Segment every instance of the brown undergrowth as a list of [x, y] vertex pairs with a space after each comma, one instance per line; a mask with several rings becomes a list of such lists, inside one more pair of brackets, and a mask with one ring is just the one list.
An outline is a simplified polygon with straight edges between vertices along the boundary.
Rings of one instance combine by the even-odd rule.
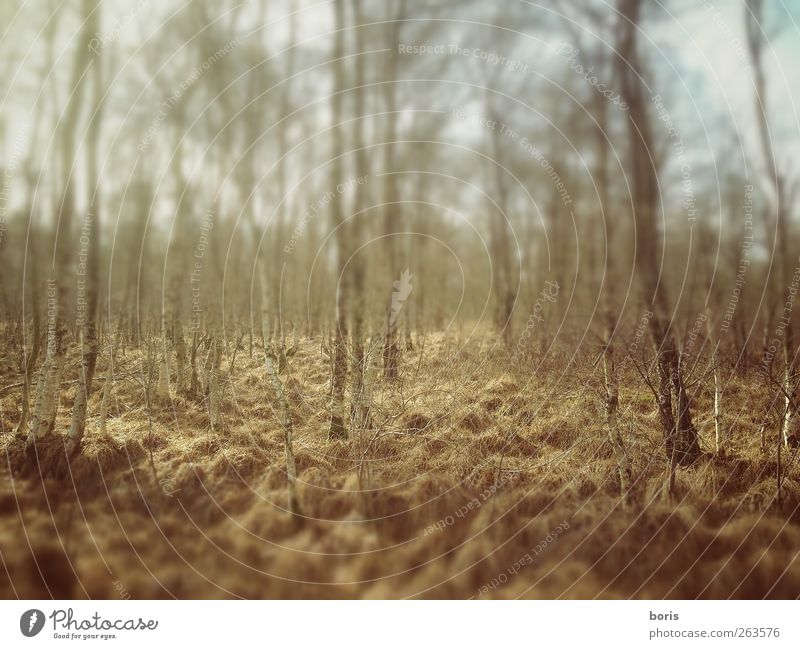
[[[726, 384], [725, 455], [711, 455], [710, 393], [698, 389], [693, 400], [705, 452], [697, 464], [678, 473], [675, 496], [665, 494], [666, 471], [653, 401], [635, 372], [622, 377], [620, 426], [634, 470], [635, 505], [623, 509], [613, 454], [603, 427], [601, 377], [587, 362], [584, 372], [532, 362], [513, 368], [493, 340], [434, 335], [404, 354], [400, 379], [376, 385], [368, 452], [359, 458], [351, 441], [327, 441], [327, 360], [316, 341], [302, 340], [283, 377], [295, 426], [295, 449], [302, 520], [292, 519], [285, 510], [287, 492], [282, 435], [272, 408], [275, 404], [257, 349], [253, 359], [242, 348], [224, 386], [223, 423], [212, 432], [203, 401], [180, 397], [153, 410], [150, 432], [141, 385], [133, 379], [139, 358], [135, 351], [123, 351], [114, 359], [117, 374], [106, 438], [97, 435], [100, 389], [96, 384], [82, 453], [67, 463], [60, 435], [66, 430], [74, 389], [65, 375], [55, 436], [31, 451], [12, 432], [18, 413], [19, 392], [7, 391], [2, 398], [0, 505], [0, 594], [4, 597], [115, 598], [122, 588], [134, 598], [185, 598], [472, 597], [593, 598], [796, 597], [800, 591], [799, 475], [792, 451], [787, 451], [781, 504], [775, 503], [775, 452], [759, 450], [758, 422], [767, 405], [758, 382], [730, 375]], [[106, 372], [106, 359], [99, 360], [98, 378]]]

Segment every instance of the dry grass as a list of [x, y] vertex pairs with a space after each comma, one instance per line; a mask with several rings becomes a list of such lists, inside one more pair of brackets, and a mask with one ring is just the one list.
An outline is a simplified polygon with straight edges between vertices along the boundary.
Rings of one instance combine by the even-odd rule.
[[[678, 472], [677, 501], [664, 496], [666, 473], [653, 403], [634, 375], [623, 377], [622, 426], [635, 471], [637, 506], [623, 510], [613, 456], [605, 440], [597, 374], [527, 368], [511, 373], [492, 340], [474, 339], [466, 346], [451, 336], [429, 336], [422, 360], [416, 351], [405, 353], [400, 381], [377, 385], [373, 418], [380, 428], [369, 449], [361, 484], [352, 444], [327, 441], [327, 364], [314, 341], [302, 341], [285, 379], [295, 423], [295, 445], [302, 521], [287, 515], [283, 446], [262, 364], [240, 350], [234, 380], [226, 386], [222, 430], [210, 431], [203, 404], [181, 399], [155, 413], [153, 433], [148, 432], [140, 386], [122, 378], [117, 384], [108, 438], [98, 438], [96, 419], [90, 420], [82, 455], [67, 466], [55, 458], [64, 451], [58, 437], [41, 449], [49, 466], [61, 467], [42, 478], [17, 439], [10, 432], [0, 437], [5, 458], [0, 494], [0, 594], [4, 597], [117, 597], [116, 581], [135, 598], [470, 597], [504, 573], [503, 584], [482, 593], [486, 597], [796, 597], [800, 589], [800, 533], [797, 511], [800, 495], [797, 466], [792, 456], [781, 506], [775, 505], [775, 458], [758, 451], [757, 423], [766, 401], [756, 380], [734, 379], [726, 386], [728, 453], [723, 459], [706, 454], [694, 467]], [[2, 398], [1, 425], [6, 432], [15, 426], [19, 394], [11, 391]], [[700, 391], [695, 404], [701, 435], [710, 440], [709, 393]], [[570, 527], [511, 575], [509, 569], [566, 521]], [[131, 351], [115, 360], [120, 376], [135, 369], [138, 356]], [[63, 391], [57, 429], [66, 430], [71, 396]], [[89, 412], [100, 411], [96, 385]]]

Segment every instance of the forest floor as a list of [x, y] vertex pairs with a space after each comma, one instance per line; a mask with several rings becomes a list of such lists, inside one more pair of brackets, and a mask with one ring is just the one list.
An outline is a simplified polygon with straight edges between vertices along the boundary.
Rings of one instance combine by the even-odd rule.
[[[571, 362], [569, 357], [511, 364], [493, 337], [430, 334], [403, 355], [399, 380], [376, 384], [373, 419], [378, 429], [364, 433], [365, 454], [354, 453], [355, 441], [327, 441], [329, 363], [318, 342], [302, 338], [283, 377], [294, 421], [300, 520], [288, 515], [283, 436], [274, 413], [275, 400], [259, 354], [240, 349], [230, 375], [225, 357], [224, 421], [217, 431], [210, 430], [204, 404], [179, 397], [155, 411], [149, 429], [135, 351], [120, 351], [115, 359], [115, 385], [107, 438], [98, 437], [97, 415], [107, 359], [100, 358], [82, 455], [74, 459], [67, 476], [42, 478], [19, 452], [21, 441], [12, 433], [18, 416], [19, 389], [0, 396], [0, 596], [4, 598], [229, 598], [728, 598], [796, 598], [800, 592], [800, 487], [796, 457], [789, 450], [781, 505], [775, 504], [775, 453], [760, 451], [759, 424], [766, 407], [765, 389], [758, 380], [725, 376], [725, 456], [712, 456], [713, 426], [708, 388], [694, 394], [694, 410], [705, 454], [692, 467], [678, 470], [676, 496], [669, 498], [665, 488], [668, 473], [653, 396], [633, 368], [622, 366], [619, 420], [636, 481], [634, 506], [623, 507], [615, 462], [603, 425], [602, 368], [591, 359]], [[75, 387], [67, 371], [56, 430], [66, 431]], [[2, 359], [1, 386], [19, 382], [8, 357]]]

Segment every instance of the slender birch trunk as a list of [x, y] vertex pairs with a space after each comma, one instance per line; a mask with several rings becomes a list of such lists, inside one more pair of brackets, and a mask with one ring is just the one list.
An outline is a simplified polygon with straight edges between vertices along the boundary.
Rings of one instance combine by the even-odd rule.
[[170, 382], [169, 378], [170, 372], [169, 367], [168, 354], [166, 350], [167, 344], [166, 338], [162, 334], [159, 346], [159, 366], [156, 393], [158, 402], [163, 405], [170, 402]]
[[284, 434], [284, 445], [288, 492], [288, 501], [287, 505], [289, 513], [296, 518], [302, 516], [296, 490], [296, 467], [293, 449], [293, 425], [283, 384], [279, 377], [275, 364], [275, 355], [272, 349], [266, 347], [264, 356], [266, 369], [274, 390], [278, 408], [279, 421]]
[[[84, 241], [88, 236], [87, 247], [86, 277], [84, 281], [79, 278], [79, 286], [85, 281], [86, 301], [81, 333], [81, 366], [79, 372], [78, 385], [73, 406], [72, 419], [68, 436], [67, 452], [70, 457], [79, 451], [85, 430], [89, 396], [94, 376], [98, 352], [97, 317], [99, 301], [99, 263], [102, 207], [99, 195], [99, 153], [98, 149], [102, 119], [103, 98], [105, 93], [101, 60], [95, 57], [92, 73], [93, 97], [92, 102], [94, 109], [88, 131], [87, 140], [90, 150], [87, 157], [87, 176], [92, 187], [90, 207], [81, 232], [80, 243], [84, 246]], [[99, 22], [100, 5], [97, 6], [95, 19]]]
[[61, 367], [61, 355], [57, 350], [60, 336], [56, 332], [58, 318], [55, 294], [54, 281], [50, 279], [48, 287], [48, 326], [46, 356], [38, 376], [34, 409], [30, 424], [27, 440], [27, 444], [31, 445], [51, 433], [54, 425], [57, 408], [58, 387], [60, 383]]
[[[333, 357], [329, 435], [329, 439], [342, 439], [347, 437], [345, 422], [344, 397], [347, 369], [347, 349], [348, 329], [347, 316], [348, 298], [347, 283], [343, 272], [346, 259], [347, 243], [346, 229], [343, 221], [342, 196], [333, 201], [332, 210], [332, 224], [336, 231], [335, 238], [336, 245], [337, 271], [334, 278], [336, 289], [336, 327]], [[336, 78], [337, 89], [342, 90], [345, 83], [345, 72], [343, 63], [344, 49], [345, 0], [334, 0], [336, 27], [334, 42], [334, 74]], [[343, 149], [343, 136], [341, 124], [343, 112], [342, 93], [337, 91], [332, 98], [333, 128], [333, 154], [337, 157], [332, 167], [334, 184], [341, 183], [343, 174], [343, 168], [339, 154]]]
[[99, 423], [99, 436], [102, 438], [107, 436], [107, 424], [109, 403], [113, 386], [113, 354], [109, 360], [109, 364], [104, 381], [104, 385], [103, 390], [100, 408]]
[[210, 354], [210, 366], [208, 372], [208, 407], [210, 424], [212, 431], [218, 432], [221, 422], [221, 402], [222, 398], [221, 391], [221, 359], [222, 347], [220, 338], [215, 330], [212, 334], [212, 338]]
[[722, 434], [722, 403], [723, 393], [720, 367], [719, 348], [719, 342], [714, 333], [710, 309], [706, 308], [706, 323], [708, 339], [712, 349], [711, 356], [711, 361], [713, 369], [714, 391], [713, 412], [713, 416], [715, 436], [715, 453], [722, 456], [724, 452]]
[[66, 351], [68, 330], [66, 321], [69, 290], [68, 282], [72, 240], [72, 228], [76, 209], [73, 182], [73, 165], [76, 155], [75, 137], [87, 75], [87, 68], [93, 63], [88, 45], [98, 27], [99, 11], [94, 10], [98, 0], [83, 0], [82, 5], [83, 20], [70, 83], [72, 90], [58, 124], [61, 153], [61, 170], [66, 178], [55, 222], [56, 247], [54, 272], [59, 279], [51, 278], [48, 288], [48, 352], [37, 385], [37, 399], [27, 441], [29, 446], [42, 439], [53, 431], [57, 414], [61, 377]]
[[30, 238], [31, 257], [34, 261], [31, 265], [31, 286], [32, 318], [31, 347], [28, 354], [23, 346], [22, 370], [23, 374], [23, 382], [21, 411], [20, 418], [15, 431], [17, 435], [24, 435], [28, 425], [30, 414], [30, 405], [31, 383], [33, 379], [33, 372], [39, 357], [41, 345], [41, 314], [39, 276], [37, 257], [36, 253], [37, 247], [37, 234], [32, 232]]
[[[403, 214], [398, 201], [397, 175], [393, 173], [397, 152], [395, 142], [397, 138], [397, 118], [398, 106], [396, 81], [398, 77], [398, 46], [400, 42], [400, 31], [406, 9], [405, 0], [395, 3], [387, 3], [390, 12], [387, 22], [387, 45], [390, 49], [385, 70], [385, 80], [382, 86], [386, 115], [384, 116], [385, 128], [382, 145], [384, 157], [383, 164], [385, 176], [383, 183], [384, 232], [387, 264], [391, 283], [399, 279], [402, 269], [398, 259], [397, 243], [394, 234], [402, 229]], [[398, 374], [399, 347], [396, 339], [398, 326], [393, 308], [393, 291], [390, 284], [386, 306], [383, 355], [384, 375], [387, 379], [395, 379]], [[391, 9], [396, 6], [396, 10], [392, 14]]]
[[[785, 179], [778, 173], [768, 117], [768, 95], [762, 55], [764, 46], [763, 21], [763, 0], [745, 0], [745, 29], [749, 54], [753, 69], [755, 113], [764, 165], [771, 190], [770, 205], [774, 217], [767, 230], [774, 231], [778, 270], [787, 304], [793, 299], [791, 283], [791, 264], [788, 248], [789, 242], [787, 205], [792, 203], [786, 194]], [[785, 309], [780, 314], [779, 321], [783, 326], [783, 346], [784, 368], [782, 382], [784, 397], [783, 415], [779, 434], [784, 445], [789, 446], [792, 438], [793, 421], [796, 415], [797, 372], [798, 362], [795, 348], [793, 314]], [[764, 340], [769, 341], [773, 333], [768, 333]], [[765, 225], [771, 219], [765, 218]], [[775, 331], [770, 325], [769, 332]]]

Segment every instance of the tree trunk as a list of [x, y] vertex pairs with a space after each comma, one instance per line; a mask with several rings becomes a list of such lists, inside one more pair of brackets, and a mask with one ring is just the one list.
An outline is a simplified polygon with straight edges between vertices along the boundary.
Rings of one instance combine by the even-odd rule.
[[173, 331], [174, 344], [176, 360], [175, 377], [175, 391], [176, 395], [186, 395], [187, 391], [187, 383], [186, 379], [188, 358], [187, 355], [186, 343], [182, 326], [177, 322]]
[[644, 300], [653, 314], [649, 321], [649, 328], [656, 355], [660, 382], [658, 405], [665, 441], [665, 452], [673, 472], [675, 465], [688, 465], [695, 461], [700, 452], [697, 433], [692, 420], [690, 400], [683, 383], [678, 355], [670, 323], [663, 321], [668, 311], [663, 279], [659, 275], [657, 245], [660, 241], [657, 223], [659, 199], [657, 171], [652, 158], [653, 145], [647, 107], [641, 80], [644, 76], [638, 50], [639, 14], [641, 3], [637, 0], [619, 0], [618, 9], [623, 18], [620, 22], [620, 41], [617, 47], [618, 75], [622, 82], [622, 95], [629, 107], [628, 132], [631, 150], [632, 193], [636, 240], [635, 267], [639, 278]]
[[209, 362], [207, 366], [207, 381], [209, 422], [212, 431], [218, 432], [221, 422], [221, 372], [220, 368], [221, 364], [222, 345], [218, 335], [215, 330], [212, 334], [211, 346], [209, 354]]
[[102, 438], [107, 436], [107, 429], [108, 409], [111, 393], [113, 386], [113, 365], [110, 360], [104, 381], [104, 385], [100, 409], [99, 436]]
[[301, 513], [296, 491], [296, 468], [293, 450], [293, 426], [285, 391], [275, 366], [275, 358], [273, 350], [266, 348], [265, 353], [265, 361], [266, 369], [274, 390], [278, 407], [279, 420], [284, 434], [284, 442], [286, 469], [288, 489], [288, 511], [294, 518], [299, 518]]
[[[30, 393], [33, 371], [37, 363], [41, 345], [41, 316], [39, 300], [39, 283], [38, 263], [34, 261], [32, 265], [31, 294], [33, 317], [32, 316], [31, 349], [27, 354], [24, 345], [22, 363], [23, 381], [21, 411], [20, 418], [15, 431], [17, 435], [24, 435], [27, 428], [30, 414]], [[35, 246], [36, 234], [31, 235], [31, 251], [32, 257], [36, 261]]]
[[[87, 142], [90, 149], [87, 156], [87, 176], [92, 187], [90, 206], [81, 235], [81, 241], [88, 236], [86, 280], [86, 302], [81, 335], [81, 363], [67, 446], [67, 453], [70, 457], [79, 451], [85, 430], [88, 402], [94, 376], [98, 352], [97, 319], [99, 300], [99, 241], [101, 234], [101, 204], [99, 195], [99, 176], [98, 147], [102, 118], [103, 98], [105, 93], [102, 70], [101, 59], [95, 59], [93, 70], [93, 112], [87, 135]], [[100, 5], [94, 13], [99, 14]], [[99, 21], [99, 15], [94, 17]]]
[[[768, 96], [762, 56], [764, 42], [763, 25], [763, 0], [746, 0], [745, 11], [745, 31], [753, 71], [755, 91], [755, 112], [763, 159], [767, 172], [767, 178], [773, 195], [768, 197], [771, 211], [774, 215], [774, 228], [768, 226], [769, 219], [764, 219], [768, 231], [774, 231], [778, 271], [786, 299], [784, 305], [793, 303], [791, 280], [791, 262], [788, 250], [788, 232], [787, 223], [789, 216], [786, 206], [791, 203], [786, 195], [784, 179], [778, 174], [768, 119]], [[784, 367], [782, 383], [784, 394], [784, 408], [780, 434], [784, 445], [789, 446], [793, 439], [792, 431], [797, 391], [797, 360], [795, 347], [792, 309], [785, 307], [778, 320], [783, 326], [783, 345]], [[774, 331], [770, 325], [766, 339], [768, 346]]]
[[[398, 323], [393, 308], [393, 296], [392, 283], [400, 278], [401, 266], [398, 262], [397, 243], [394, 234], [402, 228], [402, 214], [398, 201], [397, 175], [393, 173], [397, 153], [395, 142], [397, 138], [397, 97], [396, 90], [398, 49], [402, 19], [405, 14], [405, 0], [400, 0], [396, 14], [390, 14], [386, 24], [389, 52], [382, 86], [385, 106], [383, 146], [384, 195], [383, 199], [384, 221], [384, 245], [390, 280], [390, 287], [388, 293], [383, 341], [383, 354], [384, 376], [388, 379], [395, 379], [398, 375], [399, 349], [397, 338]], [[386, 3], [390, 11], [394, 4]]]
[[[332, 203], [332, 222], [335, 232], [337, 270], [334, 280], [336, 288], [336, 327], [332, 370], [329, 439], [342, 439], [348, 437], [345, 425], [344, 397], [347, 369], [347, 313], [348, 299], [347, 282], [344, 276], [344, 269], [348, 251], [346, 229], [343, 219], [342, 197], [338, 196]], [[339, 155], [343, 149], [342, 118], [342, 91], [346, 84], [344, 66], [342, 60], [344, 53], [344, 28], [345, 0], [335, 0], [335, 10], [336, 28], [334, 40], [334, 73], [336, 78], [337, 90], [332, 99], [333, 129], [333, 153], [336, 157], [332, 167], [334, 184], [342, 183], [343, 167]]]
[[53, 431], [57, 411], [61, 377], [67, 343], [67, 325], [66, 321], [69, 290], [67, 279], [70, 275], [69, 262], [71, 255], [72, 229], [76, 207], [71, 171], [76, 157], [75, 138], [86, 79], [86, 72], [92, 61], [88, 45], [98, 27], [99, 11], [94, 11], [97, 0], [82, 0], [83, 21], [70, 84], [72, 90], [58, 124], [62, 171], [67, 177], [61, 196], [59, 212], [55, 220], [56, 251], [55, 256], [55, 270], [59, 280], [51, 279], [48, 288], [48, 352], [37, 387], [36, 405], [28, 437], [28, 444], [32, 445]]
[[603, 362], [606, 397], [605, 407], [607, 436], [614, 452], [620, 483], [620, 491], [624, 505], [629, 506], [633, 503], [632, 482], [632, 470], [623, 439], [619, 429], [618, 415], [619, 401], [619, 385], [616, 371], [613, 336], [615, 320], [612, 318], [607, 321], [606, 332], [606, 341], [603, 352]]
[[163, 335], [160, 342], [159, 365], [157, 385], [157, 399], [160, 404], [164, 405], [169, 403], [170, 399], [170, 388], [168, 354], [166, 350], [167, 344], [166, 338]]
[[197, 361], [197, 355], [199, 344], [199, 336], [197, 331], [195, 330], [192, 335], [192, 342], [190, 360], [191, 375], [190, 382], [189, 393], [191, 397], [196, 399], [200, 391], [199, 379]]
[[[55, 322], [59, 316], [52, 312], [48, 316], [49, 322], [47, 348], [45, 360], [40, 370], [37, 382], [36, 399], [26, 444], [31, 445], [48, 435], [52, 432], [57, 411], [58, 391], [60, 384], [62, 350], [60, 354], [56, 349], [60, 336], [56, 332], [56, 326]], [[58, 307], [51, 307], [51, 299], [48, 294], [48, 309]], [[49, 287], [47, 293], [49, 294], [55, 290]]]
[[719, 348], [719, 340], [715, 337], [710, 310], [706, 309], [706, 317], [707, 333], [712, 350], [711, 355], [711, 361], [713, 369], [714, 391], [713, 414], [715, 437], [715, 453], [718, 455], [724, 455], [723, 441], [722, 436], [722, 383], [720, 367]]

